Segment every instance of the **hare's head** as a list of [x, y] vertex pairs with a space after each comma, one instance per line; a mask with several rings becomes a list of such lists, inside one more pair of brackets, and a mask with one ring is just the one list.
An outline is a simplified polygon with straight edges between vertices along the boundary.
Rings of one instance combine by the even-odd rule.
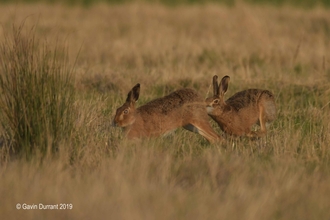
[[124, 127], [128, 126], [134, 123], [135, 119], [136, 110], [135, 107], [135, 102], [138, 100], [140, 91], [140, 84], [138, 83], [133, 87], [129, 93], [128, 92], [127, 98], [124, 104], [116, 110], [116, 114], [114, 118], [113, 123], [115, 126]]
[[230, 77], [228, 76], [224, 76], [221, 80], [220, 84], [218, 84], [218, 77], [216, 74], [213, 78], [213, 96], [210, 97], [206, 99], [207, 109], [208, 114], [216, 114], [216, 111], [224, 111], [227, 106], [225, 102], [224, 96], [227, 91], [228, 87], [228, 84], [230, 80]]

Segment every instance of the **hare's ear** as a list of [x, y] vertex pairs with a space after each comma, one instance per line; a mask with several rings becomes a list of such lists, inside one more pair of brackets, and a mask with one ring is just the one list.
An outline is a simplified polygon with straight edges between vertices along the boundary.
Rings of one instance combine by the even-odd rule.
[[213, 77], [213, 94], [214, 96], [218, 96], [219, 94], [218, 78], [218, 77], [219, 76], [215, 75]]
[[226, 92], [227, 92], [228, 86], [229, 80], [230, 82], [230, 77], [228, 76], [224, 76], [221, 81], [218, 89], [218, 94], [223, 97]]
[[140, 91], [140, 84], [138, 84], [140, 83], [136, 84], [128, 94], [127, 97], [126, 102], [134, 103], [138, 100]]

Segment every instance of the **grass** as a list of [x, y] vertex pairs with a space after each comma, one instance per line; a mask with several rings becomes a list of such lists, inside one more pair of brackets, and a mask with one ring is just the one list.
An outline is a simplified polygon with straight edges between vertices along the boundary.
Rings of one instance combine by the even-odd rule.
[[2, 96], [0, 102], [3, 117], [1, 119], [2, 129], [9, 140], [11, 149], [14, 153], [24, 155], [27, 159], [38, 152], [44, 155], [49, 151], [53, 153], [58, 149], [59, 142], [71, 133], [73, 129], [73, 118], [71, 112], [73, 112], [74, 96], [74, 91], [72, 87], [72, 73], [65, 60], [65, 52], [56, 48], [53, 50], [49, 49], [47, 45], [41, 45], [34, 36], [34, 27], [26, 36], [22, 33], [24, 26], [23, 22], [19, 27], [14, 26], [12, 36], [6, 36], [4, 41], [1, 46], [1, 66], [0, 87]]
[[[5, 5], [0, 8], [1, 42], [12, 39], [12, 23], [25, 20], [23, 35], [44, 41], [52, 48], [63, 38], [67, 42], [66, 59], [77, 60], [73, 78], [68, 81], [75, 93], [72, 102], [75, 112], [67, 115], [75, 128], [64, 137], [59, 137], [57, 156], [44, 157], [34, 153], [28, 161], [23, 157], [9, 156], [4, 146], [0, 148], [0, 218], [13, 219], [98, 219], [106, 217], [114, 219], [329, 219], [330, 167], [329, 66], [329, 37], [330, 17], [327, 9], [315, 8], [308, 11], [289, 7], [252, 6], [241, 3], [229, 8], [217, 5], [166, 7], [158, 4], [94, 5], [89, 8], [54, 5]], [[244, 138], [226, 140], [222, 143], [210, 145], [201, 137], [180, 128], [170, 136], [134, 141], [125, 140], [120, 129], [109, 126], [116, 108], [122, 104], [132, 86], [139, 82], [141, 86], [139, 105], [182, 87], [192, 87], [205, 97], [211, 92], [210, 83], [214, 74], [231, 76], [227, 97], [243, 89], [255, 87], [269, 89], [275, 94], [279, 116], [269, 129], [267, 137], [253, 142]], [[16, 210], [16, 204], [73, 204], [73, 210]], [[37, 50], [27, 50], [33, 54], [43, 48], [43, 44], [34, 44]], [[39, 87], [26, 98], [38, 97]], [[32, 35], [26, 35], [31, 26], [35, 28]], [[57, 91], [56, 94], [69, 94], [69, 91]], [[213, 129], [222, 134], [214, 122]], [[7, 72], [1, 69], [1, 77]], [[41, 66], [38, 61], [34, 67]]]

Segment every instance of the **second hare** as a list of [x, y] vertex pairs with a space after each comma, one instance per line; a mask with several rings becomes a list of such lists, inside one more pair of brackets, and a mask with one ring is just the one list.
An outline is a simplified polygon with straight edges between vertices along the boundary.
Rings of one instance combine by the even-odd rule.
[[156, 136], [168, 133], [179, 127], [183, 127], [188, 130], [198, 133], [205, 137], [210, 142], [214, 142], [221, 139], [213, 129], [209, 123], [204, 100], [193, 89], [182, 89], [175, 91], [164, 97], [153, 100], [137, 108], [134, 106], [139, 97], [140, 91], [140, 84], [136, 84], [127, 95], [126, 101], [122, 106], [117, 109], [113, 122], [117, 127], [123, 127], [128, 138], [135, 138]]
[[[267, 130], [266, 126], [276, 118], [276, 108], [274, 96], [270, 91], [258, 89], [248, 89], [235, 94], [227, 100], [224, 99], [224, 96], [227, 91], [230, 78], [229, 76], [224, 76], [218, 85], [218, 77], [216, 74], [213, 78], [213, 96], [206, 99], [207, 105], [207, 111], [211, 118], [217, 122], [217, 123], [224, 132], [230, 135], [239, 136], [260, 137], [266, 134]], [[260, 124], [260, 131], [253, 132], [251, 127], [255, 124]]]

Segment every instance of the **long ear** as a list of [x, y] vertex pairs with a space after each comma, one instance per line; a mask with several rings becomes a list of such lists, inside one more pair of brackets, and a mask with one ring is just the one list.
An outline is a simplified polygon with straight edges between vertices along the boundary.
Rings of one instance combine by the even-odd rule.
[[218, 90], [219, 91], [218, 81], [218, 77], [219, 76], [215, 75], [213, 77], [213, 94], [214, 96], [218, 96], [219, 94]]
[[228, 76], [224, 76], [221, 81], [218, 89], [218, 94], [219, 94], [221, 98], [223, 98], [225, 93], [227, 92], [228, 86], [229, 80], [230, 82], [230, 77]]
[[139, 83], [135, 85], [128, 94], [127, 97], [126, 102], [136, 102], [138, 100], [140, 91], [140, 85]]

